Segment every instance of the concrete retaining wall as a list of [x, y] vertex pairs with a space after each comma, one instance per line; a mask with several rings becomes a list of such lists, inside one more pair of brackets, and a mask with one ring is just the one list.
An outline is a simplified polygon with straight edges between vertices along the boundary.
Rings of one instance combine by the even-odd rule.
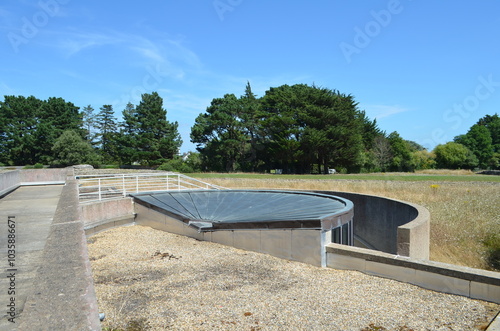
[[101, 330], [96, 297], [93, 282], [87, 248], [87, 244], [78, 206], [78, 192], [76, 180], [69, 179], [64, 187], [57, 207], [44, 250], [41, 265], [37, 271], [35, 293], [28, 297], [18, 330], [67, 330]]
[[265, 229], [239, 230], [220, 230], [212, 232], [200, 232], [181, 221], [159, 212], [148, 208], [139, 204], [135, 204], [136, 220], [136, 224], [147, 226], [160, 230], [186, 236], [200, 240], [218, 243], [246, 250], [264, 253], [280, 258], [302, 262], [317, 266], [322, 266], [322, 233], [320, 229], [273, 229], [269, 230]]
[[426, 208], [407, 202], [381, 197], [356, 193], [324, 191], [316, 191], [320, 193], [338, 196], [352, 201], [354, 205], [354, 234], [374, 249], [388, 253], [401, 255], [419, 259], [429, 259], [430, 233], [430, 214]]
[[92, 235], [110, 228], [127, 225], [135, 224], [135, 216], [133, 198], [122, 198], [124, 199], [109, 200], [105, 200], [98, 202], [87, 204], [80, 204], [81, 218], [84, 224], [85, 234], [88, 235]]
[[326, 245], [327, 267], [338, 269], [356, 270], [368, 274], [396, 280], [420, 286], [424, 288], [441, 292], [455, 294], [477, 299], [500, 303], [500, 273], [430, 261], [419, 260], [361, 248], [335, 244]]

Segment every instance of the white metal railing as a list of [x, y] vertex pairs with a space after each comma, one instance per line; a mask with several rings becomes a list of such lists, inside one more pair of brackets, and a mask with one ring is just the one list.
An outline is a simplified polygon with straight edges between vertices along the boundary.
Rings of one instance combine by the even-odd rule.
[[79, 194], [79, 198], [80, 202], [86, 202], [99, 201], [104, 199], [121, 198], [133, 193], [157, 191], [205, 190], [214, 189], [220, 190], [226, 188], [204, 182], [200, 180], [178, 173], [169, 172], [167, 173], [148, 173], [126, 174], [92, 175], [87, 175], [75, 176], [78, 180]]

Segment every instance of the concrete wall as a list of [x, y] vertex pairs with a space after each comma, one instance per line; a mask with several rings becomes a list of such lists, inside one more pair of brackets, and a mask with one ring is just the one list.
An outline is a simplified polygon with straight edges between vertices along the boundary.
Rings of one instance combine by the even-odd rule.
[[81, 218], [83, 222], [86, 235], [92, 235], [104, 230], [115, 227], [134, 224], [135, 220], [134, 204], [132, 198], [121, 198], [123, 199], [105, 200], [93, 203], [80, 204], [79, 208], [81, 214]]
[[60, 168], [58, 169], [29, 169], [20, 171], [20, 182], [32, 185], [35, 184], [41, 185], [40, 184], [65, 183], [67, 176], [72, 174], [72, 169], [68, 168]]
[[93, 282], [87, 248], [87, 244], [78, 206], [78, 190], [76, 181], [69, 179], [64, 187], [57, 207], [44, 250], [41, 265], [38, 270], [35, 281], [37, 290], [27, 299], [18, 330], [31, 330], [35, 328], [41, 330], [101, 330], [96, 297]]
[[14, 190], [18, 188], [20, 185], [21, 180], [20, 179], [20, 172], [21, 171], [18, 170], [14, 171], [10, 171], [2, 173], [0, 173], [0, 197], [2, 197]]
[[356, 270], [365, 273], [416, 285], [427, 289], [469, 297], [475, 299], [484, 300], [500, 304], [500, 273], [430, 261], [419, 260], [361, 248], [335, 244], [328, 244], [326, 248], [327, 260], [327, 267], [338, 269]]
[[1, 197], [16, 189], [22, 185], [36, 185], [59, 184], [63, 184], [68, 176], [72, 173], [72, 169], [37, 169], [17, 170], [0, 173], [0, 197]]
[[246, 250], [264, 253], [280, 258], [302, 262], [317, 266], [322, 266], [322, 233], [320, 229], [273, 229], [269, 230], [265, 229], [239, 230], [221, 230], [210, 232], [199, 232], [194, 228], [179, 220], [139, 204], [135, 204], [136, 220], [136, 224], [147, 226], [160, 230], [190, 237], [200, 240], [218, 243]]
[[377, 250], [388, 253], [401, 255], [421, 259], [429, 259], [430, 231], [430, 214], [426, 208], [410, 203], [376, 196], [346, 192], [316, 191], [320, 193], [338, 196], [352, 201], [354, 205], [354, 234], [370, 246]]

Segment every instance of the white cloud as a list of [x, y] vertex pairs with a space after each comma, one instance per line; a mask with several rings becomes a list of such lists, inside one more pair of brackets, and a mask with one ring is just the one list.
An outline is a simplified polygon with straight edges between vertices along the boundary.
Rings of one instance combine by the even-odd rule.
[[[104, 46], [105, 45], [118, 44], [122, 42], [118, 37], [109, 35], [93, 33], [64, 33], [60, 35], [59, 42], [57, 46], [62, 49], [65, 54], [65, 56], [70, 57], [75, 55], [89, 48], [94, 47]], [[59, 32], [54, 34], [60, 34]]]
[[4, 82], [0, 82], [0, 94], [1, 96], [8, 95], [14, 95], [16, 94], [14, 89], [9, 86], [5, 83]]
[[[366, 112], [369, 118], [373, 118], [379, 120], [383, 118], [385, 118], [398, 114], [409, 111], [409, 109], [402, 107], [398, 105], [367, 105], [363, 107]], [[361, 109], [363, 109], [363, 108], [362, 106]]]

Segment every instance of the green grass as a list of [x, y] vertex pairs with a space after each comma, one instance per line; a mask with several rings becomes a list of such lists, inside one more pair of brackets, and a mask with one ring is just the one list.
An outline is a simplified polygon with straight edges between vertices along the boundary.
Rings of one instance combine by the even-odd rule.
[[245, 173], [193, 173], [188, 176], [201, 179], [220, 178], [262, 179], [271, 179], [294, 180], [298, 179], [313, 180], [371, 180], [394, 181], [443, 181], [466, 182], [471, 182], [475, 181], [484, 182], [500, 182], [500, 176], [486, 175], [478, 175], [474, 174], [468, 175], [441, 175], [405, 173], [385, 173], [363, 174], [346, 174], [324, 175], [283, 175], [267, 174]]

